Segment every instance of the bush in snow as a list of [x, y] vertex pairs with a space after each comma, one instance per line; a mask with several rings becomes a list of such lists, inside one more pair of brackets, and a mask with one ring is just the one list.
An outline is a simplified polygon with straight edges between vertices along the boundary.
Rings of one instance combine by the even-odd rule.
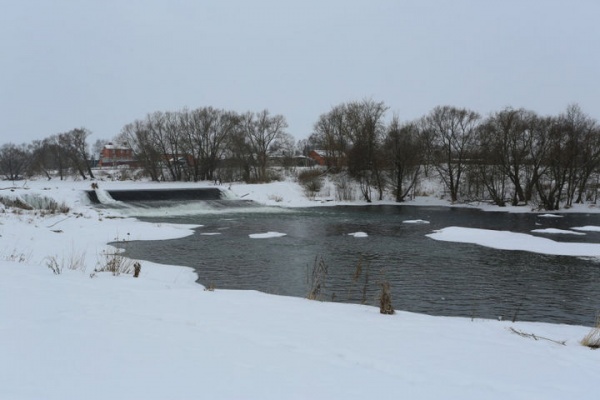
[[134, 261], [121, 256], [117, 251], [113, 252], [105, 251], [102, 254], [103, 258], [99, 261], [99, 265], [94, 269], [94, 273], [99, 272], [110, 272], [113, 276], [117, 276], [121, 274], [132, 274], [134, 271]]
[[73, 252], [69, 257], [65, 257], [59, 258], [55, 256], [51, 256], [46, 258], [46, 266], [56, 275], [61, 274], [65, 268], [68, 270], [74, 270], [85, 271], [85, 254]]
[[597, 317], [595, 327], [581, 340], [581, 344], [585, 346], [589, 347], [593, 349], [597, 349], [600, 348], [600, 313]]
[[390, 286], [389, 282], [386, 281], [381, 283], [382, 289], [380, 299], [380, 313], [390, 315], [395, 313], [391, 300], [391, 295]]
[[63, 213], [69, 213], [69, 207], [64, 202], [60, 203], [51, 198], [34, 194], [25, 194], [20, 197], [8, 197], [0, 196], [0, 203], [4, 205], [5, 207], [20, 210], [41, 210], [50, 214]]
[[322, 189], [322, 174], [320, 170], [316, 169], [307, 169], [309, 170], [304, 170], [299, 173], [297, 178], [299, 183], [304, 189], [308, 197], [313, 197]]

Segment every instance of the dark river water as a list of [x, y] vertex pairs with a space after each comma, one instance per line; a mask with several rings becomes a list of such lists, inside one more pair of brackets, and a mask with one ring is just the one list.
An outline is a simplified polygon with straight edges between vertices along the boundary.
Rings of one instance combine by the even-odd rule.
[[[535, 214], [514, 214], [457, 208], [397, 206], [324, 207], [304, 209], [284, 209], [266, 208], [243, 204], [233, 208], [216, 201], [212, 208], [187, 206], [186, 216], [144, 216], [139, 219], [155, 222], [201, 224], [193, 236], [175, 240], [132, 242], [126, 245], [126, 256], [168, 264], [185, 265], [196, 269], [201, 284], [219, 289], [252, 289], [274, 294], [306, 297], [311, 287], [310, 276], [319, 259], [326, 268], [320, 299], [330, 301], [378, 304], [381, 282], [389, 281], [394, 309], [438, 315], [592, 325], [600, 308], [600, 261], [589, 258], [543, 255], [520, 251], [497, 250], [476, 245], [436, 241], [425, 236], [434, 230], [451, 226], [471, 227], [529, 233], [534, 229], [549, 228], [568, 229], [575, 226], [600, 225], [600, 217], [593, 214], [566, 214], [561, 218], [545, 218]], [[600, 243], [600, 233], [589, 232], [584, 236], [548, 234], [534, 234], [559, 241]], [[276, 231], [286, 236], [257, 239], [249, 235]], [[348, 234], [365, 231], [368, 237], [355, 237]], [[408, 220], [426, 220], [428, 224], [405, 223]], [[152, 215], [147, 208], [141, 214]]]

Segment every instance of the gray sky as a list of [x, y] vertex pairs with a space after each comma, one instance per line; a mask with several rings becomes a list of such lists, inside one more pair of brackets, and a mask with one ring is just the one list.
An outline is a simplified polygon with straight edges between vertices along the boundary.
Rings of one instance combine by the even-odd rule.
[[94, 133], [90, 140], [114, 138], [125, 124], [144, 117], [147, 113], [210, 106], [242, 112], [268, 109], [287, 118], [290, 133], [298, 139], [308, 137], [318, 116], [339, 103], [366, 98], [384, 102], [404, 121], [419, 118], [438, 105], [466, 107], [485, 114], [508, 106], [529, 108], [542, 114], [559, 114], [571, 103], [578, 103], [586, 113], [600, 120], [600, 1], [594, 0], [497, 0], [413, 0], [328, 0], [283, 1], [279, 0], [164, 0], [0, 0], [0, 142], [25, 143], [78, 127], [86, 127]]

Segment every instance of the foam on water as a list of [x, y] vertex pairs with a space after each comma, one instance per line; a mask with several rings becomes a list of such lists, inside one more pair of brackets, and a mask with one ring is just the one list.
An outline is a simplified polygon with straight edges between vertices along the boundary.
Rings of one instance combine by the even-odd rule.
[[108, 191], [101, 189], [95, 189], [95, 192], [99, 202], [102, 204], [115, 204], [119, 203], [118, 201], [114, 200], [111, 196]]
[[155, 201], [133, 202], [119, 202], [113, 200], [112, 204], [101, 201], [101, 207], [108, 209], [115, 209], [125, 216], [138, 217], [152, 217], [205, 215], [226, 214], [269, 213], [283, 213], [291, 211], [282, 208], [261, 206], [251, 201], [227, 200], [180, 201]]

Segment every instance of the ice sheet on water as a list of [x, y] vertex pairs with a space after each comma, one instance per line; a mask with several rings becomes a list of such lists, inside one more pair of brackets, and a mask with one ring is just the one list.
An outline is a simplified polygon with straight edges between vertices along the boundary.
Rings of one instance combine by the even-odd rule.
[[548, 228], [544, 229], [535, 229], [530, 232], [536, 233], [555, 234], [562, 234], [581, 235], [585, 235], [585, 233], [577, 232], [570, 230], [566, 230], [554, 228]]
[[263, 233], [249, 234], [249, 237], [255, 239], [259, 239], [274, 238], [286, 236], [286, 234], [285, 233], [275, 232], [270, 232]]
[[532, 235], [507, 231], [499, 231], [475, 228], [457, 227], [448, 227], [436, 231], [426, 236], [435, 240], [462, 243], [469, 243], [502, 250], [517, 250], [550, 255], [559, 255], [585, 257], [600, 257], [600, 244], [592, 243], [582, 243], [560, 242]]
[[537, 217], [546, 218], [560, 218], [564, 217], [562, 215], [552, 214], [542, 214]]
[[347, 235], [352, 236], [356, 238], [368, 237], [368, 234], [365, 232], [364, 232], [358, 231], [360, 232], [356, 232], [350, 233]]
[[579, 231], [596, 232], [600, 232], [600, 226], [595, 226], [587, 225], [589, 226], [576, 227], [572, 227], [571, 229]]

